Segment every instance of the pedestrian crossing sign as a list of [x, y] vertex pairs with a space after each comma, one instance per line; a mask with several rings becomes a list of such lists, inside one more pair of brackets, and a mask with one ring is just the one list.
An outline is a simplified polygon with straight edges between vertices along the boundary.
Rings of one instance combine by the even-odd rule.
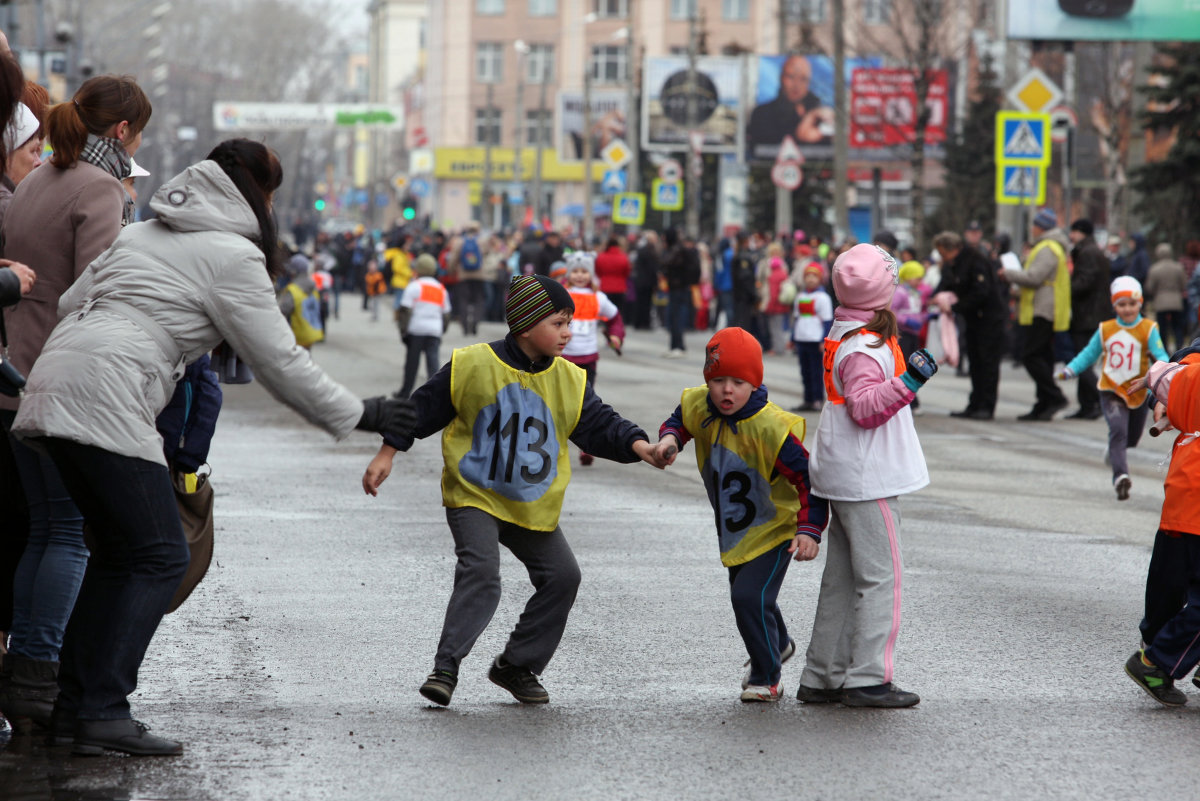
[[996, 115], [995, 157], [997, 164], [1035, 166], [1046, 167], [1050, 162], [1051, 124], [1049, 114], [1003, 111]]
[[1039, 205], [1045, 202], [1046, 190], [1046, 168], [1041, 166], [998, 164], [996, 166], [996, 188], [995, 199], [998, 204], [1013, 205], [1025, 204], [1030, 205]]
[[684, 208], [684, 182], [668, 183], [660, 179], [656, 179], [652, 182], [651, 207], [656, 210], [665, 211], [678, 211]]
[[642, 225], [645, 219], [646, 203], [646, 196], [642, 193], [623, 193], [613, 196], [612, 221], [617, 224], [632, 225]]

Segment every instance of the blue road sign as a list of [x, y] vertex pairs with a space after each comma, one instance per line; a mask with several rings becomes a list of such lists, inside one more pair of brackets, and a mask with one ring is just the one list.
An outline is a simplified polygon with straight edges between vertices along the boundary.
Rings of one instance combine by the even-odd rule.
[[656, 210], [671, 211], [677, 211], [683, 208], [683, 197], [684, 186], [683, 182], [673, 183], [668, 183], [656, 178], [652, 183], [651, 201], [651, 207]]
[[1045, 168], [1041, 166], [997, 164], [996, 175], [995, 199], [998, 204], [1014, 205], [1021, 204], [1036, 205], [1044, 203], [1046, 194]]
[[1032, 166], [1046, 166], [1050, 163], [1051, 132], [1050, 117], [1046, 114], [1012, 112], [1004, 111], [998, 113], [996, 119], [996, 161], [1000, 164], [1018, 164]]
[[644, 223], [645, 215], [645, 195], [641, 193], [624, 193], [615, 195], [613, 201], [612, 219], [614, 223], [630, 225], [640, 225]]
[[626, 171], [619, 169], [605, 171], [601, 184], [602, 193], [608, 195], [615, 195], [625, 192], [627, 188], [627, 182]]
[[408, 188], [412, 195], [418, 198], [424, 198], [428, 197], [431, 191], [431, 187], [428, 181], [423, 178], [414, 178], [409, 184]]

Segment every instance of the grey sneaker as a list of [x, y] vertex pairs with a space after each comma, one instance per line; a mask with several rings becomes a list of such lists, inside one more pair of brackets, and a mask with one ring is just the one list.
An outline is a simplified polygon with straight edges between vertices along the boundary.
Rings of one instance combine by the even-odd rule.
[[1129, 498], [1131, 486], [1131, 477], [1127, 474], [1122, 474], [1114, 480], [1114, 487], [1118, 501], [1124, 501]]
[[[780, 665], [785, 664], [794, 654], [796, 650], [795, 640], [789, 639], [787, 646], [780, 652]], [[747, 689], [750, 685], [749, 679], [751, 671], [750, 667], [751, 663], [748, 659], [744, 664], [745, 670], [741, 686], [743, 690]]]
[[536, 675], [525, 668], [507, 663], [500, 655], [494, 661], [488, 673], [489, 680], [508, 691], [521, 703], [532, 704], [544, 704], [549, 702], [549, 694], [539, 682]]
[[1187, 703], [1187, 699], [1183, 692], [1174, 687], [1173, 679], [1167, 674], [1156, 666], [1151, 667], [1144, 664], [1142, 657], [1144, 651], [1139, 650], [1128, 659], [1125, 665], [1125, 671], [1136, 684], [1157, 701], [1166, 706], [1182, 706]]
[[852, 688], [843, 688], [841, 701], [843, 705], [853, 707], [904, 708], [914, 706], [920, 702], [920, 697], [915, 693], [904, 691], [891, 683], [868, 687]]
[[806, 704], [836, 703], [842, 701], [843, 691], [839, 689], [816, 688], [800, 685], [797, 692], [797, 699]]
[[449, 704], [457, 683], [457, 676], [449, 671], [439, 670], [433, 670], [419, 690], [420, 694], [429, 700], [444, 707]]

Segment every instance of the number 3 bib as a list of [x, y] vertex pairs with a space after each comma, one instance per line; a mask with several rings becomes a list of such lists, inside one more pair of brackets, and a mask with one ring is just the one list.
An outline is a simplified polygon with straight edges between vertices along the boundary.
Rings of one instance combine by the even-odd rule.
[[472, 507], [531, 530], [552, 531], [556, 528], [570, 472], [568, 437], [579, 421], [586, 382], [585, 371], [562, 359], [555, 359], [551, 367], [539, 373], [528, 373], [505, 364], [486, 343], [454, 350], [451, 361], [451, 396], [457, 415], [443, 431], [442, 446], [444, 461], [442, 484], [444, 505], [451, 508]]
[[684, 426], [693, 434], [702, 478], [715, 514], [722, 562], [727, 567], [747, 562], [795, 536], [800, 503], [796, 490], [784, 476], [775, 474], [774, 468], [779, 451], [789, 431], [802, 441], [805, 435], [805, 421], [770, 402], [751, 417], [736, 422], [736, 435], [719, 416], [705, 427], [704, 422], [712, 414], [707, 405], [707, 386], [685, 389], [681, 399]]

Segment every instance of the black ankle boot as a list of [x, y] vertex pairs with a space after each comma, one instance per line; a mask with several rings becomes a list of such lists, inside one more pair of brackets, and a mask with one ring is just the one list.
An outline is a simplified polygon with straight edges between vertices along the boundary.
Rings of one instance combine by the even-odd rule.
[[59, 665], [58, 661], [36, 660], [9, 652], [4, 658], [5, 671], [9, 678], [0, 688], [0, 711], [16, 730], [28, 728], [28, 721], [43, 728], [49, 728], [55, 699], [58, 694], [57, 676]]

